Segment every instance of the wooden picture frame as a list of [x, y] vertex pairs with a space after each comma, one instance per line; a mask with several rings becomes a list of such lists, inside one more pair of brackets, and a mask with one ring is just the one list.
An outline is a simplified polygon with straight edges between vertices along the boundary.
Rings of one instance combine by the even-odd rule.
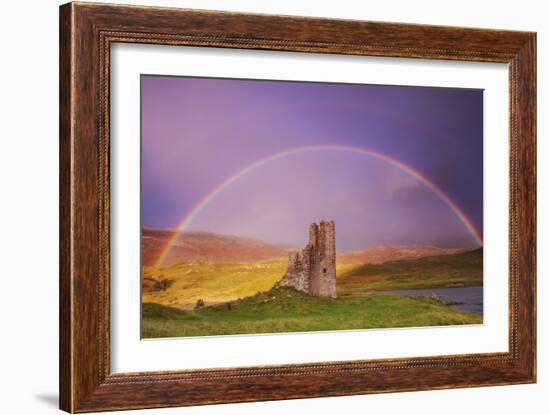
[[[80, 3], [70, 3], [60, 7], [60, 404], [61, 409], [70, 412], [83, 412], [329, 396], [526, 383], [536, 381], [536, 317], [535, 313], [536, 231], [536, 33], [312, 18]], [[110, 373], [109, 274], [110, 261], [109, 182], [109, 94], [110, 46], [118, 42], [288, 51], [505, 63], [509, 64], [510, 181], [509, 352], [398, 359], [292, 364], [276, 366], [135, 373]]]

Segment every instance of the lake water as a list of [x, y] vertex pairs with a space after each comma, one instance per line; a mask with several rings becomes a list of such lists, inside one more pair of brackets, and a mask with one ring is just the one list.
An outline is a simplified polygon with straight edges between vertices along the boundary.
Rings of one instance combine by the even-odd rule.
[[452, 308], [461, 311], [472, 312], [480, 314], [483, 314], [483, 286], [471, 286], [469, 287], [452, 287], [438, 288], [416, 289], [400, 290], [378, 291], [374, 293], [379, 294], [391, 294], [415, 297], [422, 297], [435, 295], [447, 301], [459, 303], [461, 304], [451, 305]]

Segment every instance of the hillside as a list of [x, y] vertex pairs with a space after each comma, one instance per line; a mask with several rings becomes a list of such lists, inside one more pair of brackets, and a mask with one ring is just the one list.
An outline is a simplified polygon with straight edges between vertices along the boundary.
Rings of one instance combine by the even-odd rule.
[[[190, 231], [182, 234], [172, 249], [165, 263], [167, 265], [185, 261], [232, 262], [247, 262], [286, 257], [290, 251], [300, 249], [295, 247], [271, 244], [257, 239], [197, 231]], [[449, 255], [464, 252], [466, 248], [443, 248], [427, 245], [374, 245], [355, 251], [337, 254], [337, 261], [343, 264], [382, 264], [390, 261], [407, 260], [442, 255]], [[153, 265], [160, 255], [161, 251], [173, 234], [173, 230], [142, 226], [142, 257], [143, 265], [148, 266]]]
[[392, 261], [407, 260], [444, 255], [451, 255], [465, 251], [465, 248], [444, 248], [428, 245], [371, 245], [360, 250], [339, 254], [338, 259], [345, 263], [374, 264], [380, 264]]
[[[142, 281], [142, 301], [166, 305], [188, 310], [193, 308], [199, 298], [209, 305], [231, 301], [269, 290], [284, 276], [287, 268], [287, 254], [294, 248], [273, 245], [254, 239], [203, 232], [186, 232], [178, 240], [165, 264], [159, 270], [152, 266], [172, 234], [170, 230], [144, 227], [142, 236], [143, 258]], [[337, 295], [362, 295], [374, 290], [384, 290], [435, 287], [454, 285], [482, 285], [482, 250], [457, 253], [453, 250], [427, 246], [373, 246], [357, 252], [337, 255]]]
[[229, 301], [248, 296], [271, 289], [275, 283], [281, 279], [286, 270], [287, 261], [284, 257], [265, 261], [224, 263], [220, 262], [196, 261], [182, 262], [164, 267], [157, 271], [145, 267], [142, 284], [142, 302], [150, 302], [188, 309], [193, 307], [200, 298], [209, 305]]
[[457, 286], [482, 285], [483, 279], [483, 248], [450, 255], [442, 255], [409, 260], [387, 262], [383, 264], [366, 264], [354, 267], [338, 275], [337, 288], [339, 295], [355, 295], [375, 290], [426, 288]]
[[144, 303], [142, 319], [143, 326], [142, 337], [148, 338], [257, 333], [266, 333], [355, 329], [409, 327], [445, 325], [474, 324], [482, 323], [482, 316], [474, 314], [459, 312], [432, 299], [387, 295], [371, 295], [364, 297], [352, 297], [337, 299], [314, 297], [289, 288], [278, 288], [242, 299], [193, 311], [184, 311], [156, 304]]
[[[202, 261], [181, 262], [155, 270], [149, 267], [144, 268], [144, 274], [142, 284], [142, 302], [149, 302], [187, 309], [192, 309], [199, 298], [208, 305], [231, 301], [271, 289], [283, 276], [286, 271], [287, 263], [286, 257], [262, 261], [225, 263]], [[360, 296], [375, 290], [383, 290], [482, 285], [483, 257], [482, 249], [477, 250], [456, 254], [422, 258], [410, 260], [388, 262], [384, 264], [350, 264], [337, 260], [337, 292], [339, 296]]]
[[[171, 264], [184, 261], [234, 262], [241, 262], [256, 261], [280, 257], [286, 257], [292, 247], [269, 244], [256, 239], [197, 231], [190, 231], [182, 234], [174, 245], [164, 264]], [[160, 255], [161, 251], [173, 234], [173, 230], [142, 226], [142, 260], [144, 266], [153, 265]]]

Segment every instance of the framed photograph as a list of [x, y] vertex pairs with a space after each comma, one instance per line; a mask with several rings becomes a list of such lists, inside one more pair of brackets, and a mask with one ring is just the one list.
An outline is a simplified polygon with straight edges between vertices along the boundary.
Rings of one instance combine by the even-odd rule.
[[80, 3], [70, 3], [60, 7], [60, 407], [68, 413], [526, 383], [536, 381], [535, 267], [536, 179], [536, 34], [524, 32]]

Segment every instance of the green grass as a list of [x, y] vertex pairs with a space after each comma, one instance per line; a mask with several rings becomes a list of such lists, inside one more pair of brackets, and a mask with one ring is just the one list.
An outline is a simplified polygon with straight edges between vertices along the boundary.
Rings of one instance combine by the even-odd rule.
[[455, 311], [450, 307], [433, 300], [389, 295], [370, 295], [335, 299], [314, 297], [289, 288], [277, 288], [245, 298], [219, 305], [207, 307], [194, 311], [183, 311], [175, 308], [152, 303], [144, 303], [142, 311], [143, 337], [147, 338], [259, 333], [293, 332], [397, 327], [410, 327], [471, 324], [482, 323], [482, 316], [474, 314]]
[[339, 295], [360, 295], [370, 291], [381, 290], [431, 288], [453, 286], [467, 286], [482, 285], [483, 277], [483, 252], [481, 248], [476, 250], [453, 255], [447, 255], [391, 262], [380, 264], [371, 264], [361, 265], [344, 272], [338, 276], [337, 289]]

